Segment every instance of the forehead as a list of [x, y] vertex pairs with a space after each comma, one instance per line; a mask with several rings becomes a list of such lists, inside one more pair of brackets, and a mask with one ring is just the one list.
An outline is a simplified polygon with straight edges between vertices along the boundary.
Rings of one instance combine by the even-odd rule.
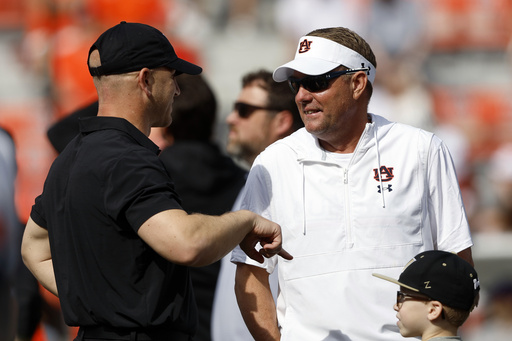
[[253, 82], [244, 87], [240, 92], [238, 97], [238, 101], [258, 106], [263, 106], [267, 104], [268, 98], [268, 92], [260, 86], [257, 83]]

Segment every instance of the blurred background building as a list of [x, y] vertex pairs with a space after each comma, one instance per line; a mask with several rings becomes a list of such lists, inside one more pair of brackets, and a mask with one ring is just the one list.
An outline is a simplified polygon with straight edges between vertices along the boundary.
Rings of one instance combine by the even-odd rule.
[[[226, 128], [224, 121], [239, 90], [239, 77], [248, 71], [260, 68], [273, 69], [292, 58], [299, 37], [316, 28], [335, 26], [349, 27], [362, 35], [374, 49], [378, 61], [375, 91], [370, 106], [371, 112], [433, 131], [446, 141], [455, 162], [475, 242], [474, 257], [483, 288], [482, 303], [462, 330], [468, 338], [479, 333], [505, 326], [510, 330], [512, 323], [510, 288], [506, 284], [512, 280], [512, 0], [151, 0], [1, 0], [0, 8], [0, 125], [14, 137], [18, 167], [15, 196], [16, 208], [22, 226], [27, 219], [35, 196], [39, 194], [48, 169], [56, 154], [46, 136], [47, 129], [58, 120], [96, 100], [95, 90], [86, 66], [88, 48], [100, 33], [123, 20], [151, 24], [166, 34], [181, 57], [203, 66], [205, 77], [212, 86], [219, 101], [219, 115], [214, 138], [225, 146]], [[52, 341], [66, 339], [57, 322], [54, 332], [51, 327], [39, 328], [33, 339]], [[59, 302], [40, 289], [47, 305], [57, 307]], [[496, 297], [509, 297], [504, 307], [496, 308]], [[494, 323], [497, 317], [505, 315], [504, 322]], [[1, 230], [0, 238], [8, 239]]]

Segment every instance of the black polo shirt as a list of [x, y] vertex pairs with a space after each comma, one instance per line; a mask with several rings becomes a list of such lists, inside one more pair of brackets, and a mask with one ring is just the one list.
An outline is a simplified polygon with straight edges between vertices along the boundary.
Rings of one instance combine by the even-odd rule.
[[54, 162], [47, 177], [42, 194], [37, 197], [30, 216], [39, 225], [48, 229], [53, 262], [61, 305], [66, 324], [74, 326], [91, 326], [98, 325], [125, 328], [141, 328], [164, 327], [194, 334], [197, 317], [196, 308], [187, 267], [175, 265], [162, 258], [138, 237], [137, 231], [146, 220], [155, 214], [168, 209], [181, 209], [180, 200], [174, 189], [174, 185], [158, 157], [159, 149], [153, 142], [126, 120], [112, 117], [93, 117], [80, 120], [80, 134], [74, 138]]

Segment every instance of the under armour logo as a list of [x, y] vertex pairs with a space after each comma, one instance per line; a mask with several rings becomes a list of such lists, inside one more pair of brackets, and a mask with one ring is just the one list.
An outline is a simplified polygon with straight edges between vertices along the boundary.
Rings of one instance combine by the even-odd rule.
[[374, 179], [377, 181], [387, 182], [392, 180], [394, 178], [393, 171], [394, 168], [392, 167], [381, 166], [380, 169], [381, 180], [379, 177], [378, 169], [373, 169], [374, 173]]
[[477, 279], [473, 279], [474, 288], [475, 290], [479, 288], [480, 286], [479, 280]]
[[[367, 74], [369, 77], [371, 69], [371, 65], [370, 65], [366, 68], [368, 68]], [[365, 68], [365, 63], [361, 63], [362, 68]]]
[[309, 40], [305, 39], [300, 43], [298, 53], [304, 53], [310, 50], [311, 48], [312, 41], [307, 41]]
[[[388, 186], [383, 187], [383, 190], [390, 192], [392, 191], [392, 185], [388, 185]], [[378, 187], [378, 193], [381, 193], [381, 187], [380, 185], [376, 186]]]

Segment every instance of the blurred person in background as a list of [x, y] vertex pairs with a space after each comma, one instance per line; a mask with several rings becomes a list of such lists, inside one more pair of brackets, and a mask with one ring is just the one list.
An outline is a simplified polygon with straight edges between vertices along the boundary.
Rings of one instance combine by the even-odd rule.
[[376, 80], [372, 99], [369, 104], [369, 112], [376, 112], [390, 120], [407, 124], [431, 131], [434, 127], [434, 111], [431, 96], [426, 86], [423, 71], [423, 65], [429, 53], [429, 42], [426, 29], [426, 12], [424, 3], [416, 0], [370, 0], [368, 4], [365, 21], [366, 24], [361, 33], [371, 46], [379, 62], [379, 76]]
[[512, 232], [512, 143], [504, 143], [493, 152], [485, 168], [486, 172], [480, 176], [482, 182], [481, 187], [488, 190], [481, 195], [481, 205], [474, 216], [472, 222], [472, 227], [475, 232], [494, 233]]
[[19, 253], [19, 245], [21, 234], [21, 226], [17, 214], [15, 204], [15, 182], [17, 171], [14, 142], [10, 134], [0, 127], [0, 234], [0, 338], [3, 340], [13, 340], [15, 332], [15, 306], [13, 292], [15, 288], [15, 273], [18, 265], [21, 260]]
[[[16, 341], [30, 341], [43, 335], [50, 341], [68, 340], [73, 338], [77, 331], [65, 325], [61, 309], [59, 299], [40, 286], [37, 280], [24, 264], [21, 264], [17, 272], [16, 285], [16, 295], [18, 307], [17, 336]], [[82, 118], [96, 116], [98, 111], [98, 101], [80, 108], [55, 122], [47, 129], [46, 136], [51, 145], [58, 154], [62, 152], [66, 146], [79, 132], [79, 119]]]
[[489, 294], [482, 307], [483, 311], [483, 322], [474, 328], [468, 330], [464, 335], [464, 341], [480, 341], [484, 340], [501, 341], [507, 341], [511, 340], [512, 330], [512, 280], [506, 279], [497, 282], [490, 290]]
[[231, 156], [243, 163], [249, 168], [259, 154], [270, 144], [288, 135], [303, 126], [291, 92], [288, 86], [278, 83], [273, 80], [269, 71], [261, 70], [255, 72], [251, 72], [243, 76], [241, 90], [231, 112], [226, 119], [229, 129], [229, 134], [226, 149]]
[[[245, 74], [242, 78], [242, 88], [238, 95], [232, 111], [226, 119], [229, 129], [227, 148], [229, 154], [247, 167], [250, 167], [259, 153], [272, 143], [287, 136], [303, 126], [293, 95], [286, 83], [278, 83], [273, 80], [271, 72], [263, 69]], [[212, 328], [213, 341], [236, 340], [253, 340], [244, 322], [237, 304], [234, 289], [234, 284], [236, 265], [230, 262], [231, 254], [229, 254], [222, 259], [220, 272], [215, 295]], [[275, 297], [277, 293], [277, 272], [270, 277], [270, 283]], [[233, 210], [239, 209], [239, 203], [235, 203]]]
[[[174, 181], [176, 190], [180, 194], [183, 209], [189, 213], [199, 213], [211, 215], [220, 215], [231, 210], [238, 194], [245, 182], [246, 171], [236, 165], [232, 159], [221, 152], [220, 148], [213, 142], [213, 131], [217, 116], [217, 102], [213, 91], [202, 75], [195, 76], [183, 74], [178, 77], [181, 94], [174, 100], [172, 115], [172, 123], [166, 130], [165, 137], [170, 145], [161, 152], [160, 159]], [[198, 308], [199, 325], [194, 341], [211, 341], [210, 329], [213, 300], [220, 267], [220, 261], [216, 261], [211, 265], [190, 269], [192, 284]]]

